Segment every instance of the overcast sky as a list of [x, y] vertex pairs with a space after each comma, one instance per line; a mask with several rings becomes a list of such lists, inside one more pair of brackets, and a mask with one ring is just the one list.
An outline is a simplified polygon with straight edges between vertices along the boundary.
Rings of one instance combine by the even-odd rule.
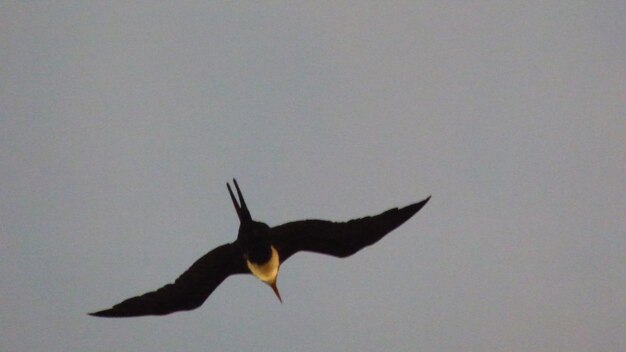
[[[625, 351], [626, 343], [626, 5], [625, 1], [415, 2], [321, 2], [278, 3], [146, 2], [12, 2], [0, 4], [0, 351]], [[420, 213], [374, 246], [344, 260], [312, 254], [297, 254], [282, 267], [278, 284], [285, 304], [280, 304], [270, 289], [249, 275], [228, 278], [198, 310], [159, 317], [108, 320], [85, 315], [171, 282], [208, 249], [235, 239], [238, 222], [224, 183], [237, 176], [254, 218], [275, 225], [305, 217], [344, 221], [434, 196]]]

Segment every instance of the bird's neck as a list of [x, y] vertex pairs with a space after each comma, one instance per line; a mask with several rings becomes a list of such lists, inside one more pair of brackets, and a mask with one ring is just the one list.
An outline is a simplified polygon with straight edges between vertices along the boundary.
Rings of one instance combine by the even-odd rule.
[[253, 275], [263, 282], [270, 284], [276, 281], [277, 276], [280, 263], [278, 253], [274, 247], [270, 245], [271, 252], [271, 256], [266, 262], [262, 263], [256, 263], [252, 262], [248, 259], [246, 259], [247, 266]]

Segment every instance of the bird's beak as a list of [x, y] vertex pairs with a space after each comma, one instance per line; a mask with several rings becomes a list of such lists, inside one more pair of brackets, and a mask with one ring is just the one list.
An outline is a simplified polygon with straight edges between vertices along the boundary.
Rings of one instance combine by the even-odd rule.
[[268, 283], [268, 284], [273, 290], [282, 305], [282, 299], [279, 292], [276, 284], [276, 280], [272, 281], [274, 282]]

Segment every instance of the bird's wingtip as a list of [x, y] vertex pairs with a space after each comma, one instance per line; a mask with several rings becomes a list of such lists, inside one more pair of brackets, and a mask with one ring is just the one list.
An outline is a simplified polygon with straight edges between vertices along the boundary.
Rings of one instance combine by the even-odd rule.
[[115, 315], [111, 313], [113, 312], [112, 309], [106, 309], [108, 310], [104, 310], [96, 312], [86, 313], [90, 316], [99, 317], [115, 317]]
[[425, 206], [428, 201], [430, 200], [431, 196], [428, 196], [428, 197], [416, 203], [409, 205], [402, 209], [403, 210], [404, 210], [411, 214], [411, 215], [417, 213], [421, 208]]
[[416, 204], [416, 205], [420, 205], [420, 207], [426, 204], [427, 203], [428, 203], [432, 196], [430, 194], [428, 197], [417, 203]]

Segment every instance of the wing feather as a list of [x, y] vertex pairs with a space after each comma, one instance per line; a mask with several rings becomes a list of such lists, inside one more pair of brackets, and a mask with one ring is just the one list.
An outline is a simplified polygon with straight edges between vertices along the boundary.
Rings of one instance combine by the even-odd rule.
[[369, 216], [344, 222], [334, 222], [322, 220], [304, 220], [287, 223], [270, 229], [270, 240], [277, 249], [282, 263], [297, 251], [307, 251], [330, 255], [342, 258], [353, 254], [365, 247], [373, 244], [406, 221], [416, 213], [429, 201], [430, 196], [420, 202], [401, 208], [393, 208], [374, 216]]
[[199, 259], [173, 283], [164, 286], [154, 291], [125, 300], [109, 309], [89, 314], [94, 316], [105, 317], [131, 317], [149, 315], [164, 315], [179, 311], [191, 310], [200, 306], [216, 288], [230, 275], [249, 272], [244, 263], [241, 250], [235, 244], [225, 244], [214, 249]]

